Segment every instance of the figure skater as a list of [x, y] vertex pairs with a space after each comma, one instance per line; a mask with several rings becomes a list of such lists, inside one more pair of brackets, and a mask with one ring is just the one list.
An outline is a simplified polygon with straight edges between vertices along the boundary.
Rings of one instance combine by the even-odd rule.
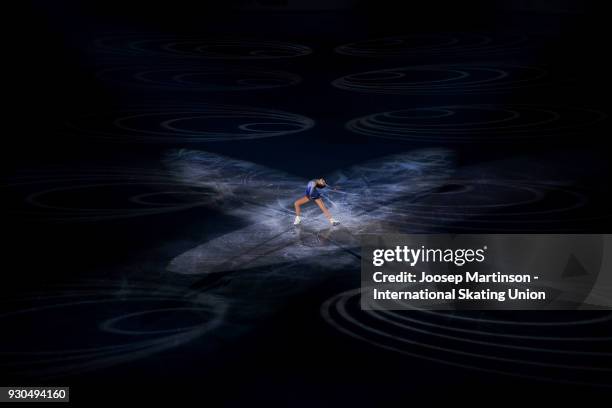
[[329, 211], [326, 207], [322, 199], [318, 189], [322, 189], [327, 187], [326, 181], [322, 178], [318, 178], [309, 182], [306, 188], [305, 195], [294, 202], [294, 204], [296, 215], [294, 225], [299, 225], [301, 222], [301, 206], [309, 201], [314, 200], [330, 223], [333, 225], [338, 225], [339, 221], [335, 220], [331, 215]]

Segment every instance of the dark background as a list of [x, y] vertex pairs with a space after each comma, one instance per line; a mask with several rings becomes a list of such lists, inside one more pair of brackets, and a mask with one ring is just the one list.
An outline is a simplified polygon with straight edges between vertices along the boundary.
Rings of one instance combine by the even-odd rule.
[[[168, 148], [186, 147], [214, 152], [258, 163], [306, 178], [395, 152], [428, 147], [446, 147], [456, 151], [457, 166], [490, 166], [516, 159], [535, 178], [539, 164], [546, 168], [546, 173], [585, 195], [588, 203], [541, 225], [540, 232], [609, 232], [609, 120], [588, 127], [553, 130], [553, 137], [530, 137], [504, 142], [396, 141], [353, 134], [343, 127], [349, 119], [377, 112], [422, 106], [473, 103], [517, 104], [526, 103], [586, 107], [608, 113], [609, 15], [595, 2], [561, 1], [432, 1], [425, 2], [357, 1], [301, 1], [137, 2], [93, 1], [25, 2], [16, 12], [5, 16], [11, 26], [6, 53], [5, 103], [8, 107], [2, 144], [5, 183], [3, 295], [9, 303], [35, 292], [45, 293], [51, 285], [95, 277], [115, 280], [129, 273], [174, 283], [163, 268], [170, 258], [222, 231], [230, 231], [237, 222], [202, 208], [156, 215], [94, 222], [59, 222], [43, 212], [32, 217], [24, 197], [33, 192], [13, 186], [18, 177], [44, 175], [57, 171], [77, 174], [108, 165], [160, 169], [160, 158]], [[470, 370], [397, 354], [345, 336], [326, 325], [319, 314], [320, 304], [334, 294], [359, 286], [359, 272], [345, 271], [337, 280], [330, 276], [274, 304], [256, 323], [237, 321], [223, 332], [163, 352], [108, 367], [41, 380], [33, 362], [25, 372], [8, 363], [2, 372], [2, 384], [70, 384], [74, 401], [90, 401], [106, 385], [118, 387], [120, 393], [132, 398], [187, 397], [204, 402], [248, 403], [263, 402], [302, 406], [406, 401], [411, 395], [468, 394], [477, 386], [496, 391], [555, 393], [598, 393], [607, 390], [589, 385], [562, 385], [563, 373], [543, 374], [551, 382]], [[313, 49], [310, 55], [288, 59], [215, 61], [216, 66], [244, 66], [288, 71], [302, 76], [301, 84], [267, 90], [197, 92], [138, 88], [106, 82], [96, 75], [100, 69], [118, 64], [155, 65], [164, 63], [163, 57], [116, 56], [103, 54], [92, 45], [100, 37], [132, 33], [163, 36], [232, 37], [303, 44]], [[82, 135], [67, 128], [66, 121], [93, 112], [115, 112], [133, 104], [202, 103], [245, 105], [297, 113], [316, 120], [314, 128], [290, 136], [234, 142], [182, 143], [114, 143]], [[350, 73], [418, 64], [478, 63], [483, 61], [547, 67], [547, 84], [484, 94], [456, 91], [443, 95], [407, 95], [361, 94], [335, 88], [330, 81]], [[397, 35], [483, 32], [496, 37], [525, 34], [529, 40], [513, 52], [484, 55], [457, 54], [362, 58], [336, 54], [333, 48], [349, 42]], [[28, 334], [37, 321], [24, 318], [5, 324], [7, 351], [17, 342], [31, 349], [47, 343], [44, 333], [55, 332], [51, 324], [37, 337]], [[73, 328], [66, 336], [83, 345], [96, 342], [96, 332], [78, 330], [81, 323], [97, 321], [95, 308], [54, 316]], [[562, 313], [502, 316], [519, 321], [582, 319], [585, 314]], [[534, 231], [533, 217], [518, 218], [512, 232]], [[608, 320], [585, 333], [609, 338], [611, 326]], [[462, 232], [467, 222], [458, 221], [433, 230]], [[507, 224], [477, 224], [476, 232], [495, 232]], [[610, 342], [600, 340], [597, 351], [610, 354]], [[553, 196], [540, 205], [544, 208], [564, 199]], [[508, 359], [521, 354], [515, 351], [500, 354]], [[578, 354], [571, 363], [588, 365]], [[304, 151], [317, 153], [314, 163]], [[20, 356], [11, 355], [11, 363], [20, 362]], [[265, 308], [254, 301], [248, 308]], [[590, 380], [579, 372], [571, 377]], [[168, 248], [167, 241], [181, 242]]]

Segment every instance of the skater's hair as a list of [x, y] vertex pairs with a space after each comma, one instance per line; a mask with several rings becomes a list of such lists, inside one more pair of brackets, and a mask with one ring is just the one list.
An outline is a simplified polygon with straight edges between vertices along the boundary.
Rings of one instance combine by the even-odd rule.
[[324, 184], [321, 186], [320, 187], [320, 188], [324, 188], [326, 185], [326, 180], [322, 177], [320, 177], [316, 179], [315, 180], [317, 184], [318, 187], [318, 182], [321, 180], [323, 180]]

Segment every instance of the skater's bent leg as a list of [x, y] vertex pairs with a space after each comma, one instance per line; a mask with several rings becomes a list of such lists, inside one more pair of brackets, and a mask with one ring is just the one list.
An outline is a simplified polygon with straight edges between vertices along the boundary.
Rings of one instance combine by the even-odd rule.
[[300, 216], [301, 214], [301, 205], [302, 205], [306, 203], [311, 200], [306, 196], [303, 197], [295, 201], [294, 204], [296, 215], [296, 216]]
[[330, 212], [329, 212], [321, 198], [317, 198], [319, 199], [315, 199], [316, 204], [317, 204], [323, 213], [325, 217], [329, 220], [332, 218]]

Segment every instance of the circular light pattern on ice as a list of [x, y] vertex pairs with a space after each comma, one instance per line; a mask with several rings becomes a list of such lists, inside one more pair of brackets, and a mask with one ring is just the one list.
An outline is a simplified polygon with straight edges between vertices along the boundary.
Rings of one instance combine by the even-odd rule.
[[[185, 345], [218, 329], [224, 321], [227, 305], [222, 299], [209, 295], [185, 298], [185, 288], [157, 282], [127, 282], [100, 280], [53, 286], [42, 291], [3, 299], [4, 312], [0, 316], [3, 326], [12, 329], [3, 331], [3, 349], [0, 353], [2, 357], [0, 365], [14, 374], [39, 378], [57, 378], [97, 370], [147, 357], [160, 352]], [[44, 342], [27, 340], [43, 338]]]
[[103, 80], [129, 86], [136, 86], [159, 89], [194, 91], [238, 91], [270, 89], [295, 85], [301, 82], [301, 76], [283, 71], [236, 67], [220, 67], [189, 65], [167, 66], [156, 66], [125, 66], [108, 68], [98, 71], [97, 77]]
[[346, 44], [336, 47], [335, 51], [340, 54], [352, 56], [378, 58], [382, 57], [449, 56], [453, 57], [471, 55], [494, 55], [505, 54], [522, 49], [528, 44], [526, 36], [521, 34], [502, 37], [483, 34], [455, 33], [434, 33], [430, 34], [416, 34], [370, 39]]
[[240, 60], [257, 60], [292, 58], [311, 54], [312, 50], [307, 46], [280, 41], [249, 39], [227, 38], [218, 39], [210, 38], [172, 36], [163, 36], [144, 34], [134, 34], [122, 36], [112, 36], [97, 39], [94, 43], [96, 51], [121, 56], [138, 56], [142, 57], [151, 56], [190, 58]]
[[26, 175], [14, 178], [9, 186], [14, 192], [13, 196], [18, 196], [26, 202], [27, 208], [18, 203], [15, 213], [43, 219], [59, 221], [98, 221], [155, 215], [186, 210], [210, 204], [214, 195], [209, 190], [201, 189], [196, 186], [187, 186], [169, 172], [162, 170], [131, 168], [95, 168], [76, 173], [62, 172], [48, 172], [36, 175]]
[[333, 81], [332, 85], [340, 89], [364, 93], [387, 94], [404, 94], [431, 95], [479, 93], [508, 91], [526, 87], [545, 84], [544, 79], [548, 77], [548, 71], [542, 68], [529, 66], [494, 64], [485, 65], [467, 64], [446, 64], [440, 65], [411, 66], [354, 73], [341, 77]]
[[120, 112], [99, 113], [73, 119], [67, 122], [68, 127], [76, 134], [116, 141], [185, 143], [222, 142], [285, 136], [301, 132], [310, 129], [316, 123], [311, 119], [297, 114], [281, 111], [261, 108], [221, 105], [170, 105], [138, 107]]
[[557, 313], [551, 312], [482, 312], [413, 310], [363, 310], [360, 305], [360, 289], [354, 289], [335, 295], [321, 305], [321, 314], [326, 322], [342, 333], [367, 344], [414, 358], [465, 369], [481, 371], [494, 374], [514, 376], [537, 380], [611, 387], [610, 376], [612, 370], [612, 354], [609, 350], [612, 339], [612, 312], [586, 312], [582, 311]]
[[491, 142], [558, 137], [598, 123], [608, 117], [602, 112], [585, 108], [567, 107], [556, 107], [525, 105], [449, 105], [447, 106], [423, 107], [375, 113], [351, 120], [346, 124], [346, 128], [353, 132], [369, 136], [400, 140], [431, 142]]

